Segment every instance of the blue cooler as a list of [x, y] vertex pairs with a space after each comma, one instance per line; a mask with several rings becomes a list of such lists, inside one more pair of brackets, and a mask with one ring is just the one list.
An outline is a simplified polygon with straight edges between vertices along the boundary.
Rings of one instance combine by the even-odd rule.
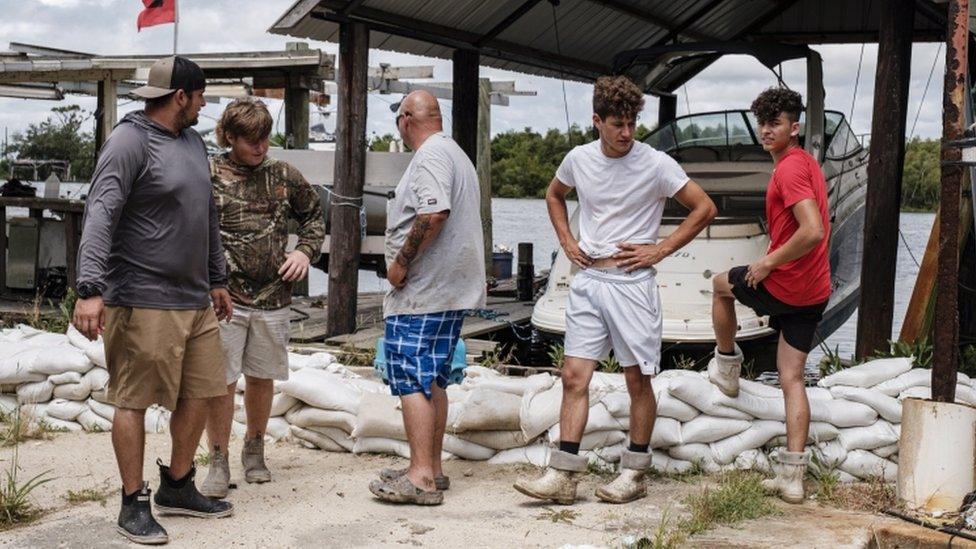
[[[449, 379], [449, 384], [460, 384], [463, 380], [465, 375], [466, 359], [466, 346], [463, 339], [459, 338], [451, 360], [451, 369]], [[376, 349], [376, 354], [373, 364], [375, 370], [384, 383], [388, 384], [388, 376], [386, 367], [384, 337], [377, 338]]]

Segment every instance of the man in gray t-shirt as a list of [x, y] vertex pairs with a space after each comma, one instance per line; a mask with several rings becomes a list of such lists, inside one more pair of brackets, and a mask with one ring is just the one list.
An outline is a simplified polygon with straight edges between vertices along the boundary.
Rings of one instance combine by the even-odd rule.
[[441, 503], [450, 481], [443, 474], [440, 459], [448, 409], [447, 388], [453, 354], [466, 310], [485, 306], [485, 275], [479, 187], [475, 167], [458, 145], [442, 131], [442, 121], [437, 101], [429, 92], [420, 91], [409, 94], [401, 103], [395, 120], [404, 143], [416, 152], [399, 183], [387, 213], [386, 253], [387, 277], [392, 286], [384, 301], [385, 333], [385, 361], [392, 395], [400, 396], [411, 456], [410, 468], [381, 470], [380, 479], [370, 484], [370, 490], [383, 501], [433, 505]]

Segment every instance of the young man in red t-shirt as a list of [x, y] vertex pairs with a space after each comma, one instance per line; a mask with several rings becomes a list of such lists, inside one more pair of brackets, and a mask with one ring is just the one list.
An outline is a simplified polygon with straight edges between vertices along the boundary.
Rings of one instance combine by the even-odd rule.
[[804, 382], [804, 372], [807, 356], [814, 345], [815, 331], [825, 309], [831, 292], [830, 264], [828, 255], [829, 227], [826, 183], [817, 161], [799, 146], [801, 95], [784, 88], [771, 88], [761, 93], [750, 107], [757, 119], [763, 148], [772, 155], [775, 167], [766, 192], [766, 214], [770, 243], [767, 254], [750, 265], [737, 267], [714, 277], [712, 314], [717, 346], [715, 355], [708, 367], [709, 379], [728, 396], [737, 397], [742, 354], [734, 339], [737, 329], [735, 300], [770, 318], [770, 326], [780, 332], [777, 354], [777, 367], [785, 401], [787, 436], [787, 451], [778, 453], [775, 479], [764, 481], [764, 487], [777, 492], [786, 502], [799, 503], [805, 498], [802, 483], [809, 457], [804, 451], [809, 429], [810, 413]]

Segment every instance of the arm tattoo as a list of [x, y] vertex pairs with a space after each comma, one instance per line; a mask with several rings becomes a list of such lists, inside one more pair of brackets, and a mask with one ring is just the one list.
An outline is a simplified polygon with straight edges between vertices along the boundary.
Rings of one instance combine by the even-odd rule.
[[419, 253], [420, 247], [432, 228], [431, 217], [426, 215], [422, 215], [417, 217], [410, 231], [402, 248], [396, 257], [396, 261], [401, 265], [405, 267], [411, 263]]

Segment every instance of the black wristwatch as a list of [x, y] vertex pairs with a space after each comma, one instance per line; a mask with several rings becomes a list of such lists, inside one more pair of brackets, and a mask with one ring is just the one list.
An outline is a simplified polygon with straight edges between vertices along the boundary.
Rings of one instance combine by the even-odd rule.
[[87, 299], [93, 297], [102, 295], [102, 290], [98, 288], [95, 284], [86, 282], [78, 284], [76, 291], [78, 297], [82, 299]]

